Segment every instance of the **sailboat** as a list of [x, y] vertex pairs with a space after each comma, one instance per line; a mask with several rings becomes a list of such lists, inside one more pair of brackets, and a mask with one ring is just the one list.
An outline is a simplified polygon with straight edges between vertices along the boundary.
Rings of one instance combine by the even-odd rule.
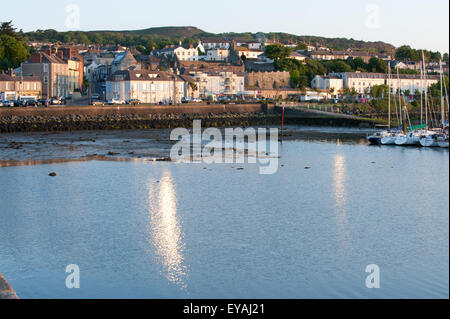
[[[398, 134], [395, 138], [395, 144], [401, 146], [417, 145], [419, 142], [419, 136], [416, 131], [408, 131], [407, 120], [408, 115], [407, 111], [406, 101], [404, 104], [402, 109], [401, 96], [401, 84], [398, 71], [397, 69], [398, 86], [399, 96], [399, 107], [401, 111], [402, 125], [402, 133]], [[409, 126], [411, 127], [411, 123]]]
[[[443, 84], [444, 80], [442, 66], [442, 61], [440, 61], [440, 79], [441, 115], [441, 129], [435, 130], [429, 134], [425, 134], [420, 137], [420, 144], [424, 147], [438, 147], [448, 145], [448, 133], [446, 136], [445, 132], [445, 110], [444, 103]], [[447, 144], [445, 143], [447, 139]]]
[[381, 138], [381, 144], [384, 145], [395, 145], [395, 141], [397, 137], [401, 132], [402, 131], [396, 130], [391, 130], [391, 73], [390, 64], [388, 64], [388, 78], [387, 82], [388, 86], [388, 111], [389, 125], [388, 123], [389, 129], [387, 133]]

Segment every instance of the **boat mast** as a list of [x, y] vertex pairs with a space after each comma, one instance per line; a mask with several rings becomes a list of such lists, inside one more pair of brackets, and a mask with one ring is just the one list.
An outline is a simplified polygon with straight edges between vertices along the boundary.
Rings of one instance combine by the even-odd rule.
[[443, 82], [444, 80], [443, 75], [442, 62], [440, 59], [439, 63], [440, 69], [440, 85], [441, 103], [441, 120], [442, 128], [444, 128], [445, 122], [445, 113], [444, 109], [443, 90]]
[[401, 84], [399, 74], [399, 70], [397, 67], [397, 76], [398, 88], [399, 106], [398, 106], [400, 113], [400, 123], [402, 127], [403, 125], [402, 106], [401, 99]]
[[428, 129], [428, 93], [428, 89], [426, 73], [425, 60], [424, 52], [422, 49], [423, 70], [425, 81], [425, 108], [426, 126], [427, 131]]
[[420, 76], [420, 127], [422, 130], [423, 126], [423, 65], [421, 61]]
[[390, 82], [391, 72], [390, 63], [388, 63], [388, 112], [389, 126], [388, 128], [390, 131], [391, 127], [391, 87]]

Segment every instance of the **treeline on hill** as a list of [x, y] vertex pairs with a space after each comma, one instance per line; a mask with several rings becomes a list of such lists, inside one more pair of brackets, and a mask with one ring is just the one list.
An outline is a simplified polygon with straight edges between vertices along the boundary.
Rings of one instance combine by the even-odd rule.
[[[422, 55], [422, 50], [412, 49], [409, 45], [405, 45], [400, 47], [396, 50], [395, 57], [397, 60], [406, 61], [416, 61], [414, 62], [422, 61], [423, 56]], [[449, 60], [449, 55], [450, 54], [446, 53], [442, 56], [440, 52], [434, 52], [426, 50], [423, 50], [424, 56], [427, 61], [433, 61], [437, 62], [441, 60], [448, 62]]]
[[393, 54], [395, 51], [395, 47], [389, 44], [382, 42], [368, 42], [342, 38], [330, 38], [311, 36], [298, 36], [286, 33], [224, 33], [216, 34], [208, 33], [193, 27], [167, 27], [163, 28], [152, 28], [144, 30], [128, 31], [92, 31], [88, 32], [78, 31], [60, 32], [51, 29], [47, 30], [39, 30], [23, 34], [28, 41], [33, 41], [57, 43], [58, 42], [67, 44], [71, 43], [84, 44], [105, 44], [131, 46], [142, 46], [147, 49], [151, 49], [152, 47], [163, 48], [165, 45], [182, 42], [185, 44], [192, 44], [204, 37], [222, 37], [234, 39], [240, 39], [253, 40], [264, 38], [277, 41], [301, 44], [302, 43], [309, 43], [314, 44], [319, 43], [334, 50], [344, 50], [350, 48], [361, 50], [365, 50], [374, 53], [388, 53]]

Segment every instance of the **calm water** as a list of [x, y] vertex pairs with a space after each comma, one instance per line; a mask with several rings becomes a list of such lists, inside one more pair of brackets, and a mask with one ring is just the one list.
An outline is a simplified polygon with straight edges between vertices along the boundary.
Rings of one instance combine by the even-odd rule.
[[[388, 147], [369, 147], [365, 145], [298, 141], [288, 141], [281, 146], [280, 169], [276, 175], [261, 176], [257, 165], [219, 165], [100, 161], [0, 168], [0, 270], [22, 298], [390, 298], [449, 298], [449, 154], [446, 150]], [[81, 269], [81, 290], [65, 289], [65, 266], [76, 263]], [[370, 264], [378, 264], [381, 271], [381, 289], [367, 289], [365, 267]], [[59, 174], [54, 179], [47, 176], [52, 170]]]

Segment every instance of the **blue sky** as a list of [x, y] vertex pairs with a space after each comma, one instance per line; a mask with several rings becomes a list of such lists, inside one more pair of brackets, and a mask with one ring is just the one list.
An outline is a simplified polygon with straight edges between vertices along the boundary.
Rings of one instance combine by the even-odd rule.
[[163, 1], [139, 0], [68, 0], [52, 1], [48, 0], [26, 1], [15, 1], [3, 1], [0, 13], [0, 21], [13, 20], [15, 25], [25, 31], [50, 28], [62, 31], [68, 31], [67, 19], [70, 13], [65, 12], [69, 5], [75, 4], [79, 10], [79, 26], [81, 30], [118, 30], [141, 29], [158, 26], [179, 26], [192, 25], [209, 32], [285, 32], [301, 35], [314, 35], [330, 37], [343, 37], [371, 41], [385, 41], [397, 46], [408, 44], [415, 48], [422, 48], [444, 52], [449, 52], [449, 0], [429, 0], [425, 1], [415, 0], [352, 0], [338, 1], [326, 0], [316, 1], [286, 0], [270, 1], [266, 0], [188, 1], [175, 0]]

